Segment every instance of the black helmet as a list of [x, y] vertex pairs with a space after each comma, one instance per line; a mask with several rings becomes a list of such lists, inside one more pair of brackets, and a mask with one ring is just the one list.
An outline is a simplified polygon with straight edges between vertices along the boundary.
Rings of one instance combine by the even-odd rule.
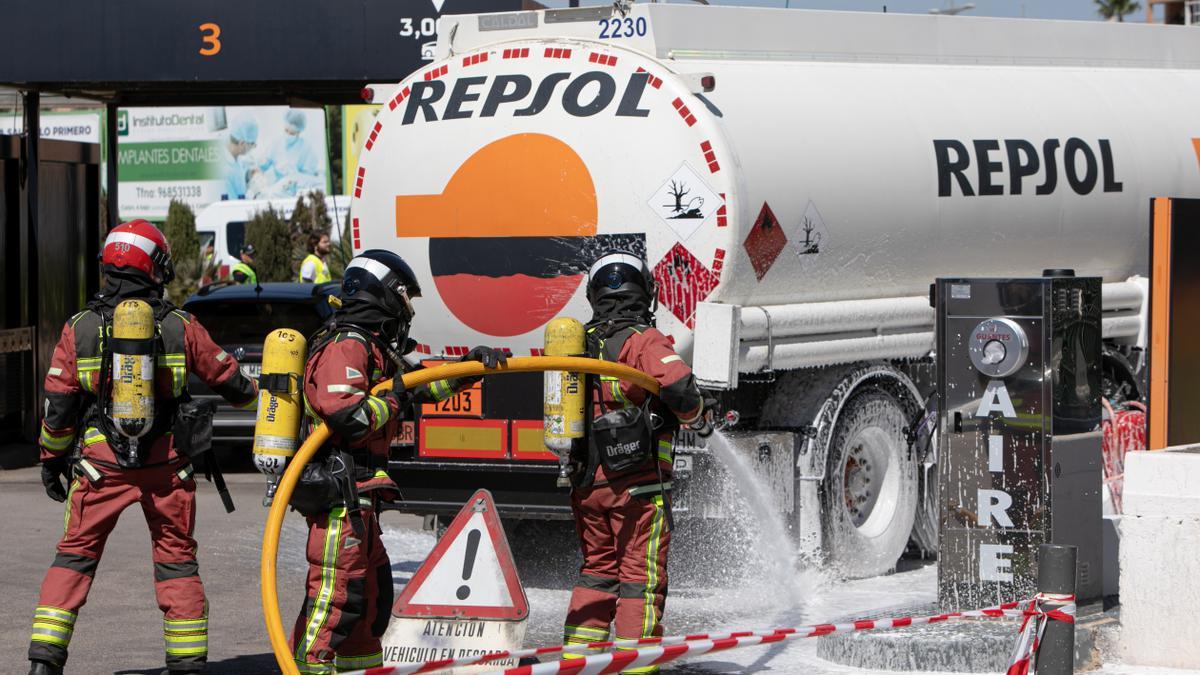
[[587, 298], [593, 304], [604, 297], [616, 295], [637, 294], [643, 296], [648, 305], [656, 299], [656, 285], [648, 265], [642, 257], [632, 252], [618, 250], [602, 254], [591, 266], [588, 273]]
[[406, 327], [414, 315], [411, 299], [421, 295], [420, 288], [412, 269], [398, 254], [382, 249], [370, 249], [355, 256], [345, 268], [342, 285], [342, 300], [363, 300], [380, 308], [386, 315], [400, 319]]

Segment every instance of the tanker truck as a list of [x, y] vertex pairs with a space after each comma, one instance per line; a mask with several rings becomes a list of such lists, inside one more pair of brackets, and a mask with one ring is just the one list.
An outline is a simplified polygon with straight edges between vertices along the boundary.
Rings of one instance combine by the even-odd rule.
[[[544, 325], [557, 317], [590, 318], [583, 282], [588, 263], [604, 250], [628, 249], [645, 255], [657, 281], [657, 324], [740, 421], [727, 435], [737, 451], [747, 454], [803, 551], [817, 552], [850, 577], [885, 572], [911, 544], [936, 550], [934, 450], [909, 444], [909, 431], [933, 390], [933, 324], [928, 288], [937, 276], [1038, 276], [1048, 267], [1104, 278], [1105, 373], [1114, 391], [1137, 392], [1139, 347], [1144, 345], [1149, 199], [1199, 194], [1200, 35], [1185, 27], [653, 4], [619, 3], [597, 7], [442, 17], [436, 60], [400, 83], [368, 86], [363, 95], [382, 106], [359, 157], [351, 210], [352, 247], [395, 249], [414, 267], [424, 289], [413, 330], [418, 361], [454, 360], [476, 343], [509, 348], [516, 355], [540, 355]], [[506, 518], [567, 518], [567, 495], [555, 487], [556, 463], [542, 445], [542, 379], [512, 375], [492, 378], [448, 401], [423, 407], [390, 464], [402, 489], [401, 510], [424, 515], [451, 514], [475, 488], [489, 487]], [[719, 492], [704, 480], [714, 462], [703, 447], [681, 433], [676, 440], [676, 512], [680, 517], [729, 516]]]

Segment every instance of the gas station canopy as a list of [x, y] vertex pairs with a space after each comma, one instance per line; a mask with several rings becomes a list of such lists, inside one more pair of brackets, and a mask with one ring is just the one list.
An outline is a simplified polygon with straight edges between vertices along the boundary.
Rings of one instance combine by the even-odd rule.
[[207, 0], [203, 2], [164, 2], [160, 0], [118, 0], [84, 3], [68, 0], [8, 3], [4, 10], [7, 29], [0, 43], [0, 86], [91, 99], [128, 106], [207, 104], [328, 104], [357, 102], [364, 83], [398, 81], [431, 58], [438, 15], [513, 10], [537, 4], [524, 0]]

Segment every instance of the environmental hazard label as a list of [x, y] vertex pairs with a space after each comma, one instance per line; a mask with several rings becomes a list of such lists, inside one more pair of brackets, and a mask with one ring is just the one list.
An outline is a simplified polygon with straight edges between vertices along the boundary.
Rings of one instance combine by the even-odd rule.
[[685, 162], [672, 175], [649, 199], [648, 205], [676, 234], [682, 240], [686, 240], [694, 234], [712, 214], [718, 210], [723, 201]]

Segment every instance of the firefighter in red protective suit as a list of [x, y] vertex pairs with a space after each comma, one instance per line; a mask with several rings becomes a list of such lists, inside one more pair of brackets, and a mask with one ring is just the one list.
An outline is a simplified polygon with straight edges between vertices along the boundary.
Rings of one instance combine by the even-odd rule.
[[[307, 413], [314, 424], [329, 424], [331, 440], [305, 468], [290, 504], [307, 518], [309, 530], [307, 553], [309, 564], [306, 600], [295, 625], [292, 643], [297, 668], [301, 674], [321, 674], [383, 666], [381, 639], [390, 618], [393, 588], [390, 563], [380, 537], [378, 501], [397, 498], [397, 487], [385, 472], [390, 443], [409, 404], [444, 400], [477, 380], [472, 378], [439, 381], [408, 391], [403, 388], [401, 355], [413, 344], [407, 337], [413, 314], [411, 300], [421, 294], [413, 271], [398, 255], [386, 250], [367, 250], [355, 257], [345, 269], [342, 288], [342, 305], [327, 328], [314, 337], [303, 381]], [[478, 360], [490, 368], [507, 363], [506, 352], [477, 346], [460, 360]], [[378, 395], [371, 394], [371, 388], [391, 377], [393, 388]]]
[[[166, 662], [170, 673], [200, 672], [207, 659], [207, 604], [198, 571], [194, 534], [196, 486], [191, 461], [174, 438], [180, 408], [188, 406], [187, 377], [192, 372], [232, 404], [253, 408], [257, 398], [257, 386], [242, 375], [236, 360], [217, 346], [196, 319], [163, 300], [163, 287], [173, 276], [168, 244], [159, 230], [142, 219], [114, 227], [105, 241], [101, 259], [105, 285], [92, 302], [67, 322], [55, 349], [45, 383], [45, 412], [39, 441], [43, 482], [50, 498], [66, 503], [65, 530], [54, 560], [44, 580], [34, 618], [30, 647], [31, 675], [61, 674], [78, 611], [85, 603], [107, 538], [125, 508], [139, 503], [150, 529], [156, 596], [163, 615]], [[153, 310], [153, 357], [145, 362], [153, 371], [154, 414], [144, 435], [131, 442], [113, 420], [113, 354], [123, 347], [120, 339], [113, 337], [113, 318], [116, 305], [131, 299], [142, 300]]]
[[[656, 398], [639, 386], [610, 377], [589, 378], [593, 404], [592, 433], [576, 454], [572, 507], [583, 555], [580, 577], [572, 593], [564, 629], [564, 644], [583, 644], [610, 640], [610, 624], [615, 624], [615, 639], [632, 639], [662, 635], [661, 621], [667, 592], [667, 555], [670, 539], [669, 491], [673, 460], [673, 433], [680, 423], [707, 437], [712, 429], [690, 367], [675, 353], [667, 336], [654, 327], [655, 284], [643, 258], [631, 252], [612, 252], [599, 257], [589, 269], [587, 295], [595, 314], [587, 326], [587, 343], [590, 356], [627, 365], [653, 376], [662, 386]], [[637, 673], [658, 672], [656, 666], [626, 670]]]

